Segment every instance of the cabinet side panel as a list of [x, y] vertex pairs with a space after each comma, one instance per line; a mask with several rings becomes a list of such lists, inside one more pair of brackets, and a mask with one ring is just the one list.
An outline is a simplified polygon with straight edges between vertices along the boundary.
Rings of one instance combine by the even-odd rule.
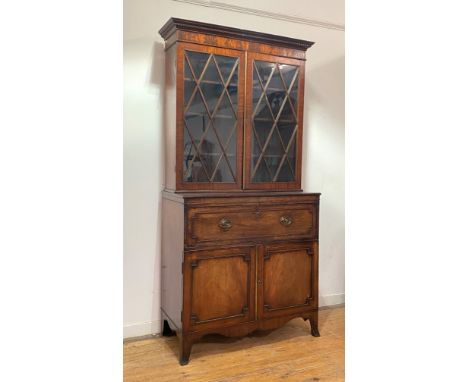
[[164, 314], [168, 316], [172, 322], [172, 325], [176, 325], [179, 330], [181, 327], [182, 293], [182, 284], [183, 280], [182, 273], [183, 252], [184, 240], [183, 236], [184, 230], [184, 209], [183, 204], [164, 198], [162, 198], [162, 260], [161, 279], [162, 287], [161, 306]]
[[169, 190], [175, 190], [175, 186], [176, 182], [175, 178], [176, 174], [176, 113], [176, 74], [177, 70], [176, 61], [176, 48], [177, 44], [175, 44], [166, 51], [165, 66], [165, 118], [165, 159], [165, 187]]

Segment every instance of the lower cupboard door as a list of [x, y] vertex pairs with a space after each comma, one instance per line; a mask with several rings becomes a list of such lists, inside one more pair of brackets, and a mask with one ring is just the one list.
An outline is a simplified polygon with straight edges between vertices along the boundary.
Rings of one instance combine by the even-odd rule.
[[184, 264], [184, 293], [183, 320], [185, 329], [189, 327], [191, 331], [212, 328], [254, 320], [255, 300], [255, 246], [250, 246], [233, 248], [189, 251], [185, 253]]
[[284, 243], [265, 245], [260, 252], [259, 265], [258, 311], [260, 318], [269, 318], [303, 313], [318, 307], [318, 245], [313, 242], [303, 242], [299, 243]]

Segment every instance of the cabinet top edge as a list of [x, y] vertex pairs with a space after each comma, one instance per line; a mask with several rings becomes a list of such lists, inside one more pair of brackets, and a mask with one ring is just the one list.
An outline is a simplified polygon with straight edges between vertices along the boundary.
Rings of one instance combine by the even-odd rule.
[[158, 32], [165, 41], [177, 30], [189, 31], [193, 32], [209, 34], [220, 36], [245, 40], [273, 45], [281, 46], [295, 49], [305, 51], [312, 46], [314, 42], [282, 36], [252, 31], [201, 22], [177, 18], [170, 18]]

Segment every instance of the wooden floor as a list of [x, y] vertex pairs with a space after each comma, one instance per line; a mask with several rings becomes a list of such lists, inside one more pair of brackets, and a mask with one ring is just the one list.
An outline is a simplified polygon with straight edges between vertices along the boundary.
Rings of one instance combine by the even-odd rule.
[[310, 336], [310, 324], [299, 318], [290, 321], [283, 327], [271, 332], [257, 332], [240, 339], [211, 335], [204, 338], [200, 343], [194, 344], [189, 365], [179, 367], [178, 358], [178, 342], [176, 337], [164, 337], [124, 343], [124, 382], [200, 381], [207, 382], [244, 382], [248, 381], [263, 382], [282, 381], [327, 382], [344, 381], [344, 307], [319, 310], [319, 322], [320, 338]]

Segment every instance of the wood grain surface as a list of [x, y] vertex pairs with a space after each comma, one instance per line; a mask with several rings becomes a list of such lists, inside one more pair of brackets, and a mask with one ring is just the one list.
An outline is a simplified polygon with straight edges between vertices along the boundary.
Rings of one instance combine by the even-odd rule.
[[193, 346], [190, 362], [187, 366], [180, 366], [178, 360], [178, 341], [176, 337], [161, 337], [124, 343], [124, 382], [170, 381], [217, 382], [245, 382], [250, 381], [261, 382], [272, 381], [333, 382], [344, 381], [344, 306], [330, 309], [324, 309], [319, 311], [321, 337], [311, 337], [309, 323], [299, 318], [292, 320], [276, 331], [268, 332], [256, 332], [241, 339], [211, 335], [204, 338]]

